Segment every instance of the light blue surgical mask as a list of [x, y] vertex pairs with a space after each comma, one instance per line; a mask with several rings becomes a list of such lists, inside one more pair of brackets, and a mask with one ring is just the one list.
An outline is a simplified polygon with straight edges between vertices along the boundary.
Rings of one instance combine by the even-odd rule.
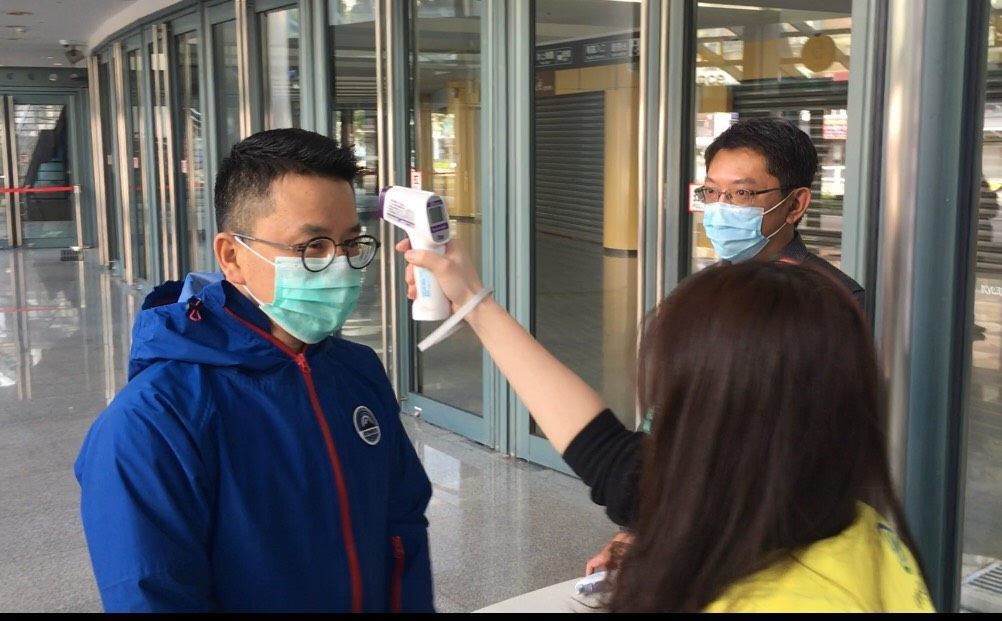
[[722, 259], [734, 262], [740, 262], [753, 258], [768, 244], [769, 240], [781, 231], [787, 224], [786, 222], [768, 236], [762, 235], [762, 224], [764, 216], [778, 208], [791, 196], [792, 192], [768, 210], [757, 207], [740, 206], [721, 202], [707, 204], [704, 209], [703, 220], [703, 227], [715, 250]]
[[256, 256], [275, 267], [274, 296], [272, 303], [262, 303], [246, 285], [244, 289], [266, 315], [280, 327], [297, 339], [308, 344], [317, 343], [340, 329], [357, 304], [361, 285], [361, 271], [350, 266], [346, 256], [338, 256], [325, 270], [321, 268], [329, 262], [329, 258], [305, 258], [311, 268], [321, 269], [315, 272], [307, 269], [300, 257], [278, 257], [272, 262], [237, 237], [236, 241], [252, 252]]

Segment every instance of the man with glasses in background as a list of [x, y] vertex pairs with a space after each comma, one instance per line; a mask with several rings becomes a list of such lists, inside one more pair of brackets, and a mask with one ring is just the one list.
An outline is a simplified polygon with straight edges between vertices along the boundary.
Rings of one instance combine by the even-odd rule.
[[92, 425], [74, 467], [81, 486], [82, 519], [95, 574], [106, 611], [432, 611], [433, 599], [425, 511], [431, 495], [430, 482], [399, 420], [399, 404], [377, 355], [371, 349], [334, 336], [357, 305], [362, 272], [380, 248], [376, 238], [361, 234], [352, 182], [359, 170], [354, 152], [319, 134], [295, 128], [260, 132], [235, 145], [222, 164], [214, 186], [217, 227], [214, 249], [223, 277], [192, 296], [140, 312], [134, 328], [128, 383]]
[[[818, 168], [817, 151], [810, 137], [790, 121], [773, 117], [741, 119], [718, 136], [705, 151], [706, 172], [703, 185], [695, 190], [695, 199], [704, 204], [703, 227], [722, 262], [737, 262], [751, 260], [776, 261], [795, 264], [812, 264], [831, 274], [847, 288], [863, 310], [865, 301], [865, 290], [855, 281], [832, 264], [809, 251], [796, 229], [811, 201], [811, 187]], [[628, 509], [617, 506], [613, 500], [593, 496], [594, 502], [607, 506], [607, 512], [625, 528], [597, 554], [586, 563], [585, 574], [614, 569], [615, 560], [632, 541], [628, 523], [632, 518], [633, 505]], [[642, 424], [641, 430], [648, 431], [649, 419]]]
[[822, 258], [809, 252], [796, 229], [811, 201], [811, 187], [818, 168], [817, 151], [809, 136], [790, 121], [773, 117], [742, 119], [718, 136], [705, 151], [706, 173], [703, 185], [695, 191], [697, 200], [704, 204], [703, 224], [705, 232], [722, 260], [736, 262], [752, 259], [812, 264], [830, 273], [850, 291], [862, 308], [864, 303], [864, 290], [857, 282]]

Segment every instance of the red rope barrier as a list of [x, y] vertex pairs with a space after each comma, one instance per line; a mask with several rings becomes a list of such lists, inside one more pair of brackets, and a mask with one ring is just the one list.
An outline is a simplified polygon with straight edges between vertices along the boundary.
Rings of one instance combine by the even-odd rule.
[[0, 188], [0, 194], [36, 193], [53, 192], [66, 192], [75, 190], [73, 186], [60, 186], [58, 187], [21, 188]]

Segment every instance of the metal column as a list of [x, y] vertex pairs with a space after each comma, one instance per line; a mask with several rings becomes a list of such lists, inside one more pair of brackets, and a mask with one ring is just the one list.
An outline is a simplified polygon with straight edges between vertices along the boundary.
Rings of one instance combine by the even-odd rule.
[[888, 25], [880, 230], [876, 317], [882, 367], [888, 383], [888, 431], [892, 472], [927, 571], [927, 581], [939, 611], [957, 610], [959, 591], [965, 397], [969, 371], [976, 213], [981, 157], [988, 2], [957, 3], [947, 0], [891, 0], [888, 6]]

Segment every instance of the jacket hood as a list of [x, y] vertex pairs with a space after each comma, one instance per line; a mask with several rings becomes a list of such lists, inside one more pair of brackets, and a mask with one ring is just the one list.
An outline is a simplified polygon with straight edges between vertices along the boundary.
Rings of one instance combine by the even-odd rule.
[[146, 368], [159, 361], [175, 361], [202, 364], [220, 367], [241, 367], [260, 370], [267, 369], [290, 361], [290, 355], [262, 334], [270, 334], [271, 326], [268, 317], [226, 280], [219, 280], [204, 286], [198, 293], [180, 301], [164, 304], [163, 300], [177, 294], [183, 289], [177, 281], [165, 283], [157, 288], [148, 297], [134, 324], [128, 376], [130, 380]]

